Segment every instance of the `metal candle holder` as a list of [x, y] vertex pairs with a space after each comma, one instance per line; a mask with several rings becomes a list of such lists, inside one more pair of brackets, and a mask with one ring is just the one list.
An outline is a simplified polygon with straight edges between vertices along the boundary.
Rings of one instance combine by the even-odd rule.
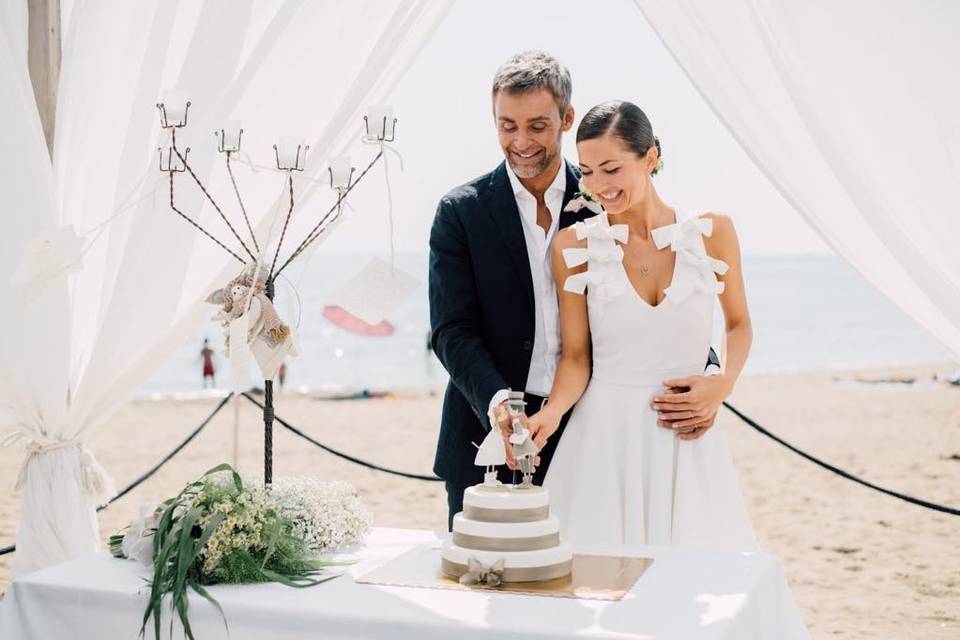
[[[323, 234], [342, 212], [342, 204], [349, 193], [383, 156], [383, 142], [393, 142], [397, 119], [393, 119], [393, 129], [390, 136], [371, 136], [366, 115], [364, 118], [366, 135], [361, 138], [364, 142], [382, 145], [380, 150], [355, 180], [352, 166], [347, 185], [334, 186], [332, 171], [328, 169], [332, 187], [337, 194], [337, 199], [278, 268], [278, 258], [286, 237], [287, 228], [295, 205], [293, 171], [301, 172], [305, 171], [305, 157], [310, 145], [298, 145], [292, 166], [282, 163], [277, 145], [273, 145], [277, 169], [287, 172], [289, 204], [280, 237], [266, 278], [265, 293], [269, 300], [274, 300], [276, 277], [313, 242]], [[169, 119], [165, 102], [158, 103], [161, 128], [171, 130], [171, 143], [167, 148], [159, 148], [159, 170], [169, 175], [170, 195], [170, 209], [242, 264], [249, 262], [197, 222], [197, 217], [186, 214], [177, 207], [175, 196], [175, 175], [187, 172], [210, 203], [249, 259], [255, 263], [258, 259], [189, 164], [189, 146], [181, 153], [176, 140], [177, 130], [186, 127], [190, 102], [186, 100], [182, 120], [173, 121]], [[227, 170], [252, 244], [259, 255], [261, 250], [246, 211], [231, 165], [231, 155], [240, 151], [243, 129], [239, 130], [236, 145], [225, 145], [225, 130], [221, 128], [213, 134], [218, 137], [218, 151], [224, 154]], [[273, 380], [265, 380], [263, 417], [264, 429], [264, 483], [272, 483], [272, 428], [274, 419]], [[384, 119], [382, 131], [386, 132], [387, 118]]]

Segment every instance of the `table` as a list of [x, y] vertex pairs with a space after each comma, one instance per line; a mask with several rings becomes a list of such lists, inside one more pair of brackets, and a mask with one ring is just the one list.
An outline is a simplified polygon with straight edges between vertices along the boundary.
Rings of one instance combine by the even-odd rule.
[[[442, 534], [406, 529], [375, 529], [357, 561], [344, 576], [310, 589], [292, 589], [276, 584], [216, 586], [210, 589], [225, 611], [232, 640], [263, 638], [286, 640], [313, 638], [465, 639], [494, 637], [534, 639], [580, 638], [707, 639], [788, 639], [809, 637], [776, 559], [764, 553], [696, 552], [657, 547], [577, 548], [577, 552], [644, 556], [655, 558], [652, 566], [621, 601], [612, 602], [360, 584], [352, 578], [420, 544], [435, 542]], [[86, 638], [131, 640], [136, 638], [146, 600], [145, 586], [148, 570], [135, 562], [118, 560], [101, 551], [15, 579], [0, 607], [0, 638], [11, 640]], [[190, 601], [191, 622], [197, 640], [227, 639], [221, 616], [209, 603], [192, 593]], [[170, 614], [165, 608], [162, 637], [167, 637]], [[184, 637], [176, 624], [173, 638]]]

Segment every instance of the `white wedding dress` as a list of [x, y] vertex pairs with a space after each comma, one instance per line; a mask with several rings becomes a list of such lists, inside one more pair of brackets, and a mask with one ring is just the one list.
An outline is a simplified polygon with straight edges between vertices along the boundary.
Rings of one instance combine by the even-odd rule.
[[626, 225], [610, 225], [604, 212], [575, 226], [578, 239], [587, 239], [587, 247], [564, 250], [567, 266], [587, 264], [586, 272], [569, 277], [563, 289], [587, 295], [594, 369], [586, 391], [576, 405], [553, 458], [544, 482], [551, 495], [551, 510], [560, 518], [562, 535], [575, 544], [597, 543], [666, 545], [707, 549], [752, 550], [757, 546], [722, 426], [718, 423], [697, 440], [678, 440], [673, 431], [659, 426], [651, 402], [667, 379], [703, 373], [710, 344], [714, 307], [723, 286], [714, 273], [725, 273], [727, 265], [706, 255], [702, 237], [712, 233], [712, 220], [694, 215], [678, 215], [678, 223], [653, 230], [652, 236], [657, 248], [676, 251], [673, 279], [662, 302], [654, 308], [636, 293], [623, 268], [621, 243], [628, 241]]

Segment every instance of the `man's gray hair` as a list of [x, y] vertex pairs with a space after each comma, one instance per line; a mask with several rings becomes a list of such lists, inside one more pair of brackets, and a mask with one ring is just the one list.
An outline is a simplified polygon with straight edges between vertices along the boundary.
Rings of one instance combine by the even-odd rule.
[[520, 53], [514, 56], [499, 68], [494, 78], [492, 92], [494, 99], [501, 90], [510, 93], [524, 93], [542, 88], [549, 90], [555, 99], [562, 116], [570, 105], [572, 94], [572, 81], [568, 69], [547, 53], [535, 50]]

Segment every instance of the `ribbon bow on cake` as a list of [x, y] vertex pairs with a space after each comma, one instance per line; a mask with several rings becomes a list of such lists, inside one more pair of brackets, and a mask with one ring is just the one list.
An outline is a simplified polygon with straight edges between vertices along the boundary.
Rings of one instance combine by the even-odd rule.
[[502, 558], [498, 560], [490, 566], [485, 565], [475, 558], [468, 558], [468, 571], [461, 576], [459, 580], [460, 584], [465, 585], [480, 585], [494, 587], [498, 586], [503, 582], [504, 562]]

